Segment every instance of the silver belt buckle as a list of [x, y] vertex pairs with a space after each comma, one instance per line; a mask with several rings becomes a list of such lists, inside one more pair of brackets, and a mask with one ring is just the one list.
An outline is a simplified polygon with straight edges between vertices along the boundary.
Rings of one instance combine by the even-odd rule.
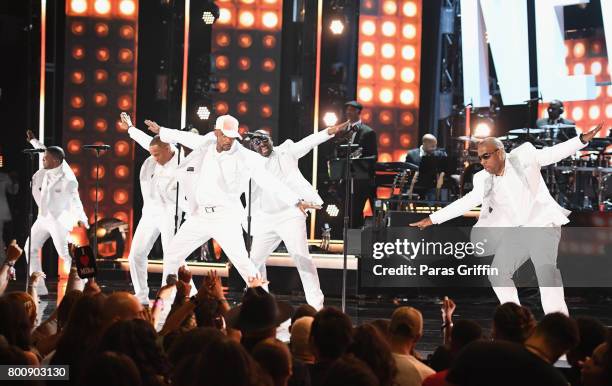
[[215, 211], [215, 207], [204, 207], [205, 213], [214, 213]]

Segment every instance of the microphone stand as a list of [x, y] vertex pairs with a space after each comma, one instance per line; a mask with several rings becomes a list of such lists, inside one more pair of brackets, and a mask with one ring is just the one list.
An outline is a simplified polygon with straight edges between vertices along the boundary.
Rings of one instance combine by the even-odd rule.
[[348, 230], [350, 222], [350, 207], [349, 202], [352, 202], [351, 190], [353, 183], [353, 178], [350, 172], [351, 162], [352, 130], [349, 130], [350, 135], [348, 137], [345, 162], [345, 197], [344, 208], [343, 251], [342, 287], [341, 308], [342, 312], [346, 312], [346, 298], [347, 276], [348, 244]]
[[252, 179], [249, 179], [248, 192], [248, 198], [247, 219], [247, 256], [250, 260], [251, 256], [251, 246], [252, 242], [251, 235], [251, 201], [252, 183]]

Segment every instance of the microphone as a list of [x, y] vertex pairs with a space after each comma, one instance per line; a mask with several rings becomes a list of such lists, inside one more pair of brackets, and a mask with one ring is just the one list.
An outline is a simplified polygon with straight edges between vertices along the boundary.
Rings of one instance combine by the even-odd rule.
[[25, 149], [21, 151], [25, 154], [44, 153], [45, 151], [45, 149]]
[[83, 145], [82, 148], [85, 149], [104, 150], [110, 150], [111, 146], [106, 144], [101, 144], [95, 145], [97, 144], [92, 144], [90, 145]]

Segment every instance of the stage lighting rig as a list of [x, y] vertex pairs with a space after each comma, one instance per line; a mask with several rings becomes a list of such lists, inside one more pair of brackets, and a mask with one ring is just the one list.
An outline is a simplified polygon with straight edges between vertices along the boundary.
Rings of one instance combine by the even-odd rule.
[[203, 6], [202, 18], [203, 22], [207, 25], [211, 25], [218, 19], [220, 14], [219, 7], [212, 1], [207, 1]]

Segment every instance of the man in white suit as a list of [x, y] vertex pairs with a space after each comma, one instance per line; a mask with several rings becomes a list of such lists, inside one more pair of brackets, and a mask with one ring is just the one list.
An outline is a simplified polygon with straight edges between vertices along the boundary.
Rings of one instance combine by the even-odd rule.
[[[286, 204], [272, 193], [258, 186], [254, 186], [252, 190], [252, 230], [253, 240], [251, 252], [251, 259], [260, 272], [262, 279], [266, 280], [266, 259], [279, 245], [282, 240], [295, 263], [303, 285], [307, 303], [319, 311], [323, 306], [324, 297], [321, 290], [316, 267], [309, 255], [305, 216], [298, 208]], [[262, 130], [257, 131], [250, 140], [251, 148], [266, 158], [266, 170], [276, 177], [308, 201], [318, 206], [322, 205], [323, 201], [311, 184], [303, 177], [298, 167], [298, 161], [315, 147], [334, 137], [336, 133], [348, 126], [347, 123], [331, 127], [309, 136], [296, 143], [291, 140], [287, 140], [280, 145], [275, 147], [271, 138], [267, 132]]]
[[[460, 199], [420, 221], [409, 225], [422, 229], [433, 224], [439, 224], [459, 216], [478, 205], [482, 205], [479, 219], [475, 227], [511, 227], [516, 228], [511, 232], [499, 232], [500, 239], [491, 268], [498, 268], [499, 275], [489, 277], [491, 283], [500, 303], [512, 302], [520, 304], [517, 291], [511, 276], [529, 257], [534, 265], [540, 288], [542, 306], [545, 313], [560, 312], [568, 314], [560, 272], [556, 265], [558, 244], [560, 239], [560, 227], [569, 222], [567, 216], [570, 212], [560, 206], [550, 194], [541, 175], [540, 168], [557, 162], [575, 153], [586, 145], [604, 125], [600, 124], [593, 129], [560, 144], [539, 150], [529, 143], [525, 143], [508, 154], [505, 153], [503, 143], [494, 137], [487, 138], [478, 145], [478, 155], [484, 169], [474, 176], [474, 187], [472, 191]], [[528, 227], [537, 228], [532, 231], [515, 227]], [[538, 240], [534, 240], [533, 234], [537, 235]]]
[[[265, 189], [272, 189], [279, 199], [288, 205], [304, 211], [312, 206], [288, 188], [265, 170], [265, 158], [247, 149], [234, 141], [241, 137], [238, 131], [238, 122], [233, 116], [225, 115], [217, 118], [214, 131], [204, 136], [160, 127], [152, 121], [145, 121], [151, 131], [159, 133], [162, 140], [169, 143], [179, 143], [194, 150], [180, 165], [178, 176], [180, 186], [184, 187], [188, 208], [188, 217], [172, 240], [165, 254], [165, 260], [168, 267], [166, 274], [176, 274], [188, 255], [196, 248], [212, 238], [218, 242], [234, 266], [245, 281], [258, 276], [258, 271], [248, 258], [242, 235], [242, 225], [245, 215], [240, 196], [246, 189], [250, 178]], [[196, 289], [192, 286], [192, 292]]]
[[[142, 215], [134, 233], [128, 258], [130, 267], [130, 273], [136, 296], [142, 304], [149, 305], [149, 294], [147, 266], [148, 256], [157, 238], [161, 235], [162, 248], [165, 252], [174, 234], [175, 224], [177, 189], [176, 175], [179, 164], [178, 159], [178, 150], [173, 146], [164, 142], [157, 136], [153, 137], [134, 127], [129, 116], [125, 113], [120, 113], [121, 120], [128, 128], [128, 133], [131, 138], [142, 147], [150, 152], [150, 156], [142, 164], [140, 172], [140, 183], [143, 200]], [[183, 216], [179, 209], [178, 217]], [[162, 286], [165, 284], [162, 279]]]
[[[34, 257], [30, 263], [30, 272], [42, 272], [41, 258], [39, 258], [39, 252], [45, 241], [50, 237], [59, 256], [70, 266], [71, 262], [71, 257], [69, 253], [67, 237], [75, 225], [88, 227], [88, 221], [83, 209], [78, 190], [78, 182], [73, 172], [65, 160], [64, 150], [56, 146], [46, 147], [36, 139], [32, 131], [27, 130], [27, 139], [35, 149], [45, 149], [42, 161], [44, 168], [39, 170], [32, 176], [32, 194], [38, 207], [38, 216], [31, 229], [31, 252]], [[47, 291], [44, 281], [40, 280], [38, 294], [45, 295]], [[29, 259], [29, 239], [23, 248], [26, 252], [26, 258]]]

